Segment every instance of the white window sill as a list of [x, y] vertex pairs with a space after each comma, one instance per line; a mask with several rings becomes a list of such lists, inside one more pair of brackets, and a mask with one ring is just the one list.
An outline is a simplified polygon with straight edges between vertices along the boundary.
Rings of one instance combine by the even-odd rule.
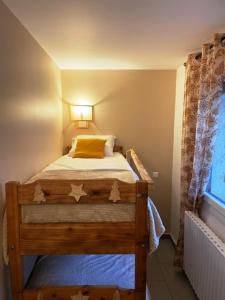
[[217, 198], [210, 194], [206, 192], [204, 193], [205, 199], [205, 201], [207, 201], [209, 205], [213, 206], [217, 211], [225, 217], [225, 204], [224, 204], [217, 199]]

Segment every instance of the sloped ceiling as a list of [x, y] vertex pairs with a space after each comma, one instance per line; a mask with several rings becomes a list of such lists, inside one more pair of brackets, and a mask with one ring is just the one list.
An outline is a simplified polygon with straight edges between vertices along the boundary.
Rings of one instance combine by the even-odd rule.
[[211, 41], [215, 32], [225, 29], [225, 0], [94, 0], [4, 0], [4, 2], [21, 22], [62, 69], [173, 69], [185, 61], [186, 54], [199, 49], [203, 42]]

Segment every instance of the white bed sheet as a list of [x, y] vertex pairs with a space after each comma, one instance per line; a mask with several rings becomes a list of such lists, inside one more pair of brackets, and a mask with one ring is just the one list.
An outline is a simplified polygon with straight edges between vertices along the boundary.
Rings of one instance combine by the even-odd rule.
[[127, 161], [122, 154], [116, 152], [112, 157], [104, 157], [103, 159], [81, 158], [73, 158], [67, 155], [65, 155], [61, 157], [46, 167], [43, 171], [62, 170], [67, 170], [86, 171], [109, 170], [131, 171], [132, 171], [132, 169]]
[[132, 183], [138, 180], [138, 177], [122, 154], [118, 153], [114, 153], [113, 157], [106, 157], [102, 159], [97, 159], [73, 158], [67, 155], [62, 156], [50, 164], [45, 168], [35, 175], [30, 178], [26, 183], [31, 183], [37, 180], [42, 179], [52, 179], [50, 180], [59, 179], [73, 180], [98, 179], [113, 178], [130, 183]]

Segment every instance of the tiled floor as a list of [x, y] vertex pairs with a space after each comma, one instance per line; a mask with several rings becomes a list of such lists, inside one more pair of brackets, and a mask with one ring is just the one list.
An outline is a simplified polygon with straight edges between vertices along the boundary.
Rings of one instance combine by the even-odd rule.
[[151, 296], [151, 300], [198, 300], [194, 292], [185, 275], [183, 271], [179, 271], [173, 266], [174, 252], [174, 247], [172, 241], [168, 238], [162, 238], [158, 250], [153, 254], [149, 260], [148, 284], [150, 291]]

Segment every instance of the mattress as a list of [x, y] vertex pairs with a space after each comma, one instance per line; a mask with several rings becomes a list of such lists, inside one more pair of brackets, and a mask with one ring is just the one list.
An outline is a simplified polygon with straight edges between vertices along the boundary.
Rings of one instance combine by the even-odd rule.
[[130, 289], [134, 288], [135, 267], [135, 259], [134, 255], [66, 255], [62, 256], [43, 256], [36, 265], [27, 285], [28, 289], [38, 288], [46, 286], [63, 285], [81, 285], [110, 286], [114, 285], [120, 288], [126, 288]]
[[[22, 205], [22, 223], [40, 223], [73, 222], [133, 222], [135, 219], [135, 205], [130, 203], [124, 204], [119, 204], [109, 203], [107, 204], [68, 204], [64, 205], [60, 204], [28, 205]], [[138, 178], [138, 177], [121, 153], [114, 153], [113, 157], [106, 157], [103, 159], [74, 159], [67, 155], [61, 157], [52, 163], [40, 172], [28, 180], [26, 183], [31, 183], [39, 179], [92, 179], [115, 178], [130, 183], [135, 182]]]

